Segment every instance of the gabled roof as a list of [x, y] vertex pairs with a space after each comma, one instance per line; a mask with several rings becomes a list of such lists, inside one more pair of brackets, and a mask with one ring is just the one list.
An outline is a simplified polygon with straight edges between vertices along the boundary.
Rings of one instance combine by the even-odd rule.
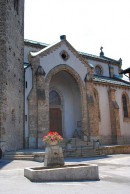
[[63, 44], [67, 46], [70, 51], [80, 60], [83, 64], [91, 69], [93, 68], [92, 66], [88, 64], [87, 60], [86, 60], [79, 54], [80, 53], [76, 51], [72, 46], [66, 39], [67, 38], [62, 39], [64, 38], [61, 39], [58, 41], [48, 46], [37, 52], [30, 52], [30, 56], [33, 58], [34, 57], [40, 56], [38, 55], [45, 56], [51, 53], [62, 45], [63, 45]]
[[[121, 59], [117, 60], [110, 58], [107, 57], [103, 55], [104, 56], [99, 56], [83, 52], [77, 51], [75, 52], [77, 52], [84, 58], [88, 60], [88, 59], [93, 60], [95, 60], [101, 62], [114, 64], [119, 65], [121, 65]], [[36, 41], [34, 41], [26, 39], [24, 41], [25, 45], [27, 45], [37, 47], [41, 49], [42, 49], [41, 52], [39, 50], [39, 54], [43, 51], [57, 44], [62, 41], [60, 40], [54, 43], [49, 45], [50, 44], [43, 43]], [[34, 57], [33, 55], [36, 55], [36, 53], [34, 54], [33, 52], [32, 56], [32, 57]]]

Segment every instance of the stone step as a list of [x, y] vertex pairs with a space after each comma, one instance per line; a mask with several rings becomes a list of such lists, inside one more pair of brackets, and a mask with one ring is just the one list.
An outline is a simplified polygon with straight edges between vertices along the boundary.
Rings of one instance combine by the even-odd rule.
[[[28, 150], [24, 150], [22, 151], [10, 152], [6, 152], [4, 153], [4, 157], [3, 157], [4, 159], [15, 160], [29, 160], [42, 162], [44, 161], [45, 153], [44, 151], [39, 151], [35, 150], [35, 151]], [[72, 147], [71, 149], [63, 148], [64, 157], [90, 157], [99, 156], [103, 155], [101, 149], [92, 149], [94, 148], [87, 146], [89, 147], [83, 147], [79, 146], [81, 147]]]
[[3, 159], [17, 160], [34, 160], [34, 156], [32, 155], [24, 154], [26, 155], [22, 154], [21, 155], [17, 154], [5, 154], [3, 157]]
[[38, 162], [44, 161], [45, 152], [43, 151], [40, 152], [35, 150], [35, 152], [30, 150], [22, 150], [24, 151], [9, 152], [5, 152], [3, 158], [3, 159], [16, 160], [25, 160], [40, 161]]
[[88, 146], [92, 147], [93, 146], [93, 142], [82, 141], [84, 140], [77, 138], [70, 138], [69, 140], [65, 140], [65, 138], [61, 143], [61, 145], [63, 148], [67, 146], [68, 142], [71, 141], [72, 148], [73, 147], [77, 147], [86, 146], [84, 147]]
[[96, 149], [88, 148], [90, 149], [86, 148], [82, 149], [79, 148], [77, 149], [64, 150], [64, 156], [67, 157], [89, 157], [100, 156], [104, 155], [101, 151], [100, 149]]

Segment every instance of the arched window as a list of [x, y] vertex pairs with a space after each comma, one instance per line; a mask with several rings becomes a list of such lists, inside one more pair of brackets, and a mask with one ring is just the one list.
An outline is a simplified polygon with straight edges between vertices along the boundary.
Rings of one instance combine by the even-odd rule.
[[103, 74], [103, 70], [101, 66], [100, 65], [96, 65], [95, 68], [95, 74], [99, 76], [102, 76]]
[[52, 90], [49, 95], [49, 104], [52, 105], [61, 105], [61, 99], [58, 93], [54, 90]]
[[127, 116], [128, 118], [128, 107], [127, 98], [125, 94], [123, 94], [122, 97], [123, 109], [125, 119]]

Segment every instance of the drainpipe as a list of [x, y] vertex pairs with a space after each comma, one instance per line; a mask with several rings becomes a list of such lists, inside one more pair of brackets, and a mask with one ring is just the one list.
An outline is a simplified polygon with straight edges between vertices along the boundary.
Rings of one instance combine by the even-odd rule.
[[[23, 92], [24, 96], [23, 101], [23, 108], [24, 106], [23, 111], [23, 148], [25, 149], [26, 148], [25, 143], [26, 145], [25, 136], [25, 74], [26, 68], [28, 68], [30, 65], [30, 63], [26, 62], [24, 62], [24, 65], [27, 65], [27, 67], [24, 68], [24, 72], [23, 85]], [[27, 119], [28, 119], [28, 118], [27, 117]]]

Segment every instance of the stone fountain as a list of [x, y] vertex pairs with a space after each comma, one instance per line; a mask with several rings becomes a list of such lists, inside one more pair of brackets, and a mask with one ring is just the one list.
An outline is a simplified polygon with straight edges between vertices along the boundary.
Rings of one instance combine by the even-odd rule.
[[24, 169], [24, 176], [33, 182], [38, 182], [57, 181], [71, 181], [90, 180], [99, 180], [99, 177], [98, 166], [94, 164], [77, 164], [65, 165], [64, 160], [62, 148], [60, 145], [48, 145], [46, 148], [45, 153], [44, 166], [40, 167], [28, 168]]

